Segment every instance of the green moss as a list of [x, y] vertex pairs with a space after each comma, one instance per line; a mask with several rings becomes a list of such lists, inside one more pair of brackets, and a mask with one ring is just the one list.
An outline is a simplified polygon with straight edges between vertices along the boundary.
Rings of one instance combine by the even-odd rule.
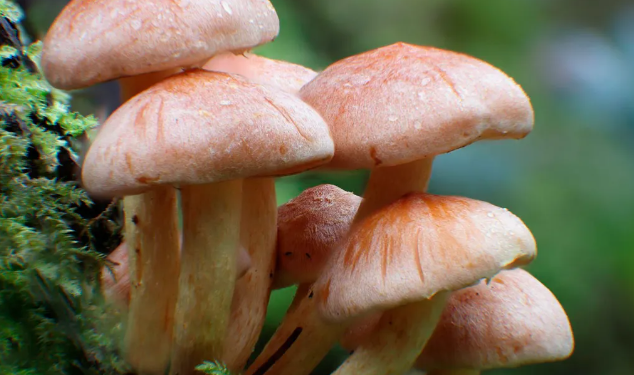
[[94, 117], [83, 117], [69, 111], [67, 94], [52, 88], [39, 73], [39, 57], [41, 45], [37, 43], [25, 46], [18, 23], [23, 14], [12, 2], [0, 0], [0, 374], [81, 374], [116, 373], [122, 371], [122, 365], [116, 355], [114, 339], [118, 326], [109, 323], [117, 318], [106, 311], [100, 291], [99, 276], [106, 255], [120, 243], [120, 227], [116, 206], [110, 202], [94, 202], [77, 184], [78, 154], [84, 132], [96, 125]]

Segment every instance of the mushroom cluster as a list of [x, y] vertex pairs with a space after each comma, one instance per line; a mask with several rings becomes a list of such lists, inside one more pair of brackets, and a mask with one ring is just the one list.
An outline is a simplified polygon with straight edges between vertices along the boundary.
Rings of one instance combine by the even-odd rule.
[[[485, 139], [520, 139], [533, 128], [533, 110], [523, 90], [501, 71], [473, 57], [434, 48], [398, 43], [340, 60], [319, 73], [298, 65], [254, 55], [250, 49], [272, 41], [279, 32], [279, 20], [269, 0], [73, 0], [63, 9], [46, 36], [41, 64], [47, 80], [60, 89], [75, 89], [118, 79], [124, 103], [103, 123], [82, 162], [82, 184], [92, 196], [122, 198], [125, 221], [125, 242], [110, 257], [111, 263], [101, 276], [106, 297], [127, 311], [126, 334], [122, 352], [136, 373], [188, 375], [205, 360], [220, 360], [236, 372], [244, 369], [261, 332], [271, 289], [299, 284], [297, 294], [284, 320], [261, 354], [245, 369], [247, 375], [308, 374], [337, 342], [355, 350], [335, 374], [402, 374], [414, 366], [435, 373], [458, 373], [565, 358], [572, 352], [573, 340], [567, 317], [551, 293], [520, 268], [536, 256], [535, 240], [522, 221], [505, 209], [467, 198], [426, 194], [434, 157]], [[277, 209], [274, 178], [316, 168], [372, 170], [363, 198], [326, 184], [312, 188]]]

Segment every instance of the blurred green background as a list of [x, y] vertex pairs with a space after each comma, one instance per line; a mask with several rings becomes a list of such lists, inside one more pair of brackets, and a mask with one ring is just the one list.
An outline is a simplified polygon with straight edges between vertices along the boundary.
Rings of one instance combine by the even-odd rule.
[[[258, 50], [263, 55], [321, 69], [341, 58], [398, 41], [434, 46], [471, 54], [500, 68], [521, 84], [532, 99], [536, 115], [535, 131], [522, 141], [481, 142], [437, 158], [430, 189], [432, 193], [461, 195], [488, 201], [509, 209], [523, 219], [533, 232], [538, 244], [539, 256], [528, 269], [553, 291], [569, 314], [576, 338], [576, 349], [573, 356], [565, 362], [489, 372], [493, 374], [634, 375], [634, 5], [631, 1], [602, 0], [273, 0], [281, 21], [281, 33], [276, 41]], [[367, 172], [329, 174], [311, 173], [281, 179], [278, 184], [281, 204], [308, 187], [323, 183], [332, 183], [358, 194], [362, 194]], [[74, 94], [74, 109], [86, 114], [94, 113], [103, 118], [118, 105], [117, 84], [109, 83]], [[27, 29], [34, 38], [41, 37], [66, 1], [60, 0], [19, 1], [27, 11]], [[262, 342], [272, 334], [292, 297], [292, 289], [274, 292]], [[335, 349], [314, 373], [328, 374], [346, 357], [343, 351]]]

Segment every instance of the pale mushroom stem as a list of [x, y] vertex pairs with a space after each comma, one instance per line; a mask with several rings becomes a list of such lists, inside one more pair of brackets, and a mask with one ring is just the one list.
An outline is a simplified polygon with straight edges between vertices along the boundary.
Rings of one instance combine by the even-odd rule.
[[181, 375], [195, 374], [194, 368], [206, 360], [211, 361], [220, 359], [224, 351], [226, 337], [235, 282], [238, 248], [240, 240], [240, 224], [242, 201], [242, 179], [212, 184], [183, 186], [181, 190], [183, 222], [183, 237], [178, 298], [175, 315], [171, 373]]
[[430, 157], [405, 164], [387, 167], [379, 167], [372, 170], [372, 171], [363, 196], [363, 200], [358, 210], [354, 220], [356, 222], [360, 221], [377, 210], [396, 201], [404, 195], [411, 192], [426, 192], [432, 169], [433, 157]]
[[350, 356], [332, 375], [353, 375], [360, 374], [369, 375], [402, 374], [410, 369], [427, 341], [431, 335], [446, 303], [448, 293], [437, 294], [433, 299], [408, 304], [389, 310], [383, 314], [371, 337]]
[[166, 70], [160, 71], [122, 78], [121, 77], [118, 81], [120, 89], [121, 101], [125, 102], [134, 96], [166, 78], [174, 74], [178, 73], [181, 69], [168, 69]]
[[[127, 359], [133, 368], [142, 373], [163, 374], [170, 360], [173, 317], [178, 288], [178, 277], [180, 270], [179, 255], [180, 243], [178, 229], [177, 192], [172, 186], [154, 188], [151, 192], [135, 196], [124, 197], [123, 202], [126, 219], [125, 236], [129, 246], [129, 272], [133, 278], [125, 343]], [[119, 79], [121, 99], [124, 103], [135, 95], [178, 71], [177, 69], [167, 70]], [[136, 214], [137, 218], [144, 216], [143, 232], [131, 221]], [[134, 238], [138, 246], [131, 246], [130, 238]], [[155, 238], [169, 238], [169, 240], [159, 240]], [[144, 270], [137, 270], [142, 266]]]
[[309, 284], [300, 284], [294, 299], [285, 316], [280, 326], [251, 366], [246, 370], [245, 375], [299, 375], [310, 374], [320, 361], [343, 334], [346, 328], [345, 324], [328, 324], [320, 317], [315, 304], [317, 298], [313, 294]]
[[433, 370], [426, 373], [428, 375], [480, 375], [482, 371], [478, 370], [458, 369], [447, 369], [443, 370]]
[[230, 319], [224, 354], [222, 360], [230, 370], [235, 372], [242, 370], [251, 354], [260, 334], [266, 316], [275, 266], [275, 256], [277, 225], [277, 206], [274, 178], [255, 178], [243, 180], [243, 190], [242, 213], [240, 228], [241, 243], [251, 256], [251, 265], [245, 275], [240, 278], [236, 284], [232, 302]]
[[130, 304], [125, 341], [125, 356], [128, 361], [138, 372], [146, 374], [163, 374], [169, 364], [174, 310], [177, 293], [177, 283], [179, 271], [179, 238], [177, 220], [177, 200], [173, 187], [158, 187], [144, 194], [128, 197], [124, 200], [126, 241], [128, 252], [131, 292]]

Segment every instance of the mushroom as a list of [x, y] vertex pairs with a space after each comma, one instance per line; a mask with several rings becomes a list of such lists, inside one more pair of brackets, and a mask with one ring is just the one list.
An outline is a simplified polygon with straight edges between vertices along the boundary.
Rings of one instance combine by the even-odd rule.
[[574, 339], [570, 323], [564, 310], [551, 291], [529, 273], [520, 269], [499, 272], [489, 283], [482, 282], [475, 286], [454, 292], [451, 296], [436, 328], [425, 349], [416, 362], [415, 367], [426, 371], [431, 375], [456, 375], [460, 374], [477, 375], [481, 370], [514, 367], [530, 364], [557, 361], [568, 358], [572, 353], [574, 346]]
[[[237, 282], [234, 292], [225, 352], [222, 359], [228, 368], [235, 371], [241, 370], [246, 363], [259, 337], [265, 318], [269, 300], [275, 265], [275, 253], [277, 206], [274, 179], [269, 178], [246, 179], [243, 183], [243, 204], [241, 224], [241, 242], [248, 250], [253, 261], [253, 265], [246, 276]], [[239, 74], [251, 82], [267, 86], [293, 94], [297, 93], [303, 84], [313, 78], [318, 73], [302, 66], [282, 61], [265, 58], [252, 54], [236, 55], [232, 53], [224, 53], [213, 58], [202, 67], [208, 70]]]
[[242, 52], [271, 41], [279, 34], [279, 20], [274, 8], [268, 0], [194, 0], [183, 1], [163, 0], [142, 1], [128, 0], [75, 0], [68, 3], [51, 26], [45, 38], [42, 56], [42, 68], [47, 79], [53, 86], [63, 89], [76, 89], [115, 79], [121, 79], [122, 93], [126, 100], [181, 68], [199, 67], [212, 56], [227, 51]]
[[409, 192], [426, 191], [434, 156], [464, 147], [478, 140], [489, 139], [517, 139], [525, 137], [533, 128], [534, 116], [528, 97], [512, 79], [496, 68], [475, 58], [455, 52], [403, 43], [397, 43], [343, 59], [331, 65], [300, 90], [300, 97], [316, 109], [329, 124], [336, 147], [336, 154], [326, 167], [334, 169], [373, 168], [358, 214], [360, 219]]
[[[511, 268], [530, 262], [535, 255], [535, 242], [530, 232], [518, 218], [507, 211], [487, 203], [466, 198], [437, 196], [421, 193], [411, 193], [353, 225], [348, 236], [339, 247], [342, 251], [333, 253], [328, 265], [301, 302], [295, 304], [270, 342], [282, 343], [276, 346], [270, 344], [248, 370], [246, 374], [308, 374], [348, 327], [363, 317], [377, 312], [384, 311], [373, 339], [361, 347], [338, 370], [337, 374], [377, 374], [404, 371], [411, 367], [433, 329], [445, 303], [434, 303], [446, 298], [446, 291], [456, 290], [493, 276], [502, 269]], [[385, 350], [385, 342], [395, 343]], [[313, 336], [302, 332], [318, 333]]]
[[[213, 55], [227, 51], [241, 52], [273, 40], [279, 31], [279, 19], [269, 0], [192, 0], [184, 1], [162, 0], [143, 1], [123, 0], [72, 0], [60, 13], [46, 35], [42, 56], [42, 66], [45, 77], [53, 86], [63, 89], [76, 89], [115, 79], [119, 80], [123, 102], [183, 68], [200, 66]], [[172, 187], [155, 188], [152, 192], [124, 199], [125, 225], [126, 239], [130, 247], [132, 287], [130, 311], [126, 336], [126, 358], [137, 371], [162, 374], [168, 364], [172, 331], [171, 326], [179, 270], [176, 209], [176, 192]], [[136, 268], [143, 266], [145, 273]]]
[[291, 94], [250, 83], [237, 76], [200, 70], [191, 70], [168, 78], [129, 100], [106, 121], [86, 156], [82, 173], [83, 183], [92, 194], [118, 196], [151, 192], [159, 186], [180, 186], [183, 212], [183, 239], [180, 280], [175, 319], [172, 372], [186, 374], [203, 361], [218, 358], [222, 355], [234, 286], [229, 280], [234, 279], [242, 202], [242, 178], [291, 174], [322, 164], [332, 158], [333, 146], [327, 126], [313, 109]]
[[349, 230], [355, 214], [361, 202], [361, 198], [334, 185], [325, 184], [304, 190], [300, 195], [278, 208], [277, 265], [274, 284], [274, 288], [282, 288], [295, 284], [310, 284], [316, 280], [326, 265], [329, 257], [338, 241], [345, 237]]

